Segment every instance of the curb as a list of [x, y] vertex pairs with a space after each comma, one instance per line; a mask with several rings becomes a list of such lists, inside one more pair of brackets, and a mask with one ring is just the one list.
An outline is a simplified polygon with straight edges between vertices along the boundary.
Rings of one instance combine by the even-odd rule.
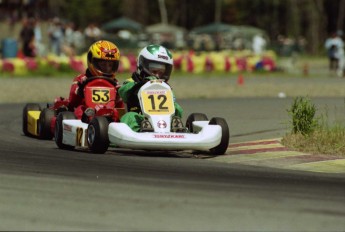
[[244, 164], [248, 165], [287, 169], [293, 170], [326, 173], [345, 173], [345, 158], [340, 156], [328, 155], [309, 154], [291, 150], [285, 147], [281, 143], [281, 138], [274, 139], [251, 141], [247, 142], [230, 144], [225, 155], [213, 158], [212, 160], [220, 162]]

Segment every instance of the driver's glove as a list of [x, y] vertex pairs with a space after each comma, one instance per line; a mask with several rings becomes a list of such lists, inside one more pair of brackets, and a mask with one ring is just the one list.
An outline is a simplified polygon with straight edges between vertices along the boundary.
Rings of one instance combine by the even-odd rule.
[[145, 83], [152, 80], [157, 80], [158, 78], [154, 76], [148, 76], [143, 78], [143, 82]]
[[79, 82], [78, 80], [78, 88], [76, 90], [76, 94], [82, 98], [84, 98], [84, 93], [83, 88], [84, 90], [83, 85], [84, 83], [87, 78], [85, 75], [84, 78], [83, 76]]
[[82, 83], [78, 82], [78, 86], [76, 90], [76, 94], [80, 97], [83, 98], [84, 96], [84, 92], [82, 87], [81, 89], [81, 84]]

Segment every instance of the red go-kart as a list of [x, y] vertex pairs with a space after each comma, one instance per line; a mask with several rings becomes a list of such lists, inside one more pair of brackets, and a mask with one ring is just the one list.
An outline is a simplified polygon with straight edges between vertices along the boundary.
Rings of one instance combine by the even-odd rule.
[[[81, 119], [84, 123], [88, 123], [92, 117], [99, 116], [106, 116], [110, 122], [114, 122], [119, 121], [119, 116], [124, 113], [123, 103], [121, 104], [121, 108], [115, 108], [116, 101], [117, 85], [115, 81], [109, 78], [99, 76], [88, 78], [79, 86], [79, 92], [85, 96], [85, 100], [83, 108], [85, 109]], [[69, 118], [70, 119], [77, 119], [77, 116], [73, 113], [73, 109], [69, 109], [69, 100], [62, 97], [59, 97], [55, 99], [53, 104], [47, 104], [47, 107], [42, 109], [39, 103], [30, 103], [26, 104], [23, 110], [23, 118], [22, 127], [24, 135], [29, 136], [36, 137], [40, 139], [51, 140], [55, 135], [55, 129], [56, 121]]]

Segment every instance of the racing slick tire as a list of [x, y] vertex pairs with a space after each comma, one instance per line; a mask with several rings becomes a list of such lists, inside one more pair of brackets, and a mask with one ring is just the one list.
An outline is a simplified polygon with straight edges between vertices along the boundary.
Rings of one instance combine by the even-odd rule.
[[229, 136], [230, 138], [229, 128], [227, 123], [225, 119], [217, 117], [215, 117], [210, 120], [209, 125], [217, 125], [221, 126], [222, 130], [222, 134], [221, 141], [219, 145], [215, 147], [210, 149], [210, 151], [211, 155], [218, 156], [216, 155], [221, 155], [225, 154], [229, 144]]
[[108, 132], [109, 122], [107, 118], [105, 117], [94, 117], [90, 122], [87, 131], [87, 138], [89, 149], [94, 153], [100, 154], [104, 154], [108, 149], [109, 145], [109, 139]]
[[23, 109], [22, 128], [22, 129], [25, 136], [32, 136], [28, 131], [28, 111], [41, 111], [41, 108], [39, 104], [33, 103], [28, 103], [28, 105], [27, 103]]
[[208, 121], [208, 117], [204, 114], [202, 113], [193, 113], [189, 115], [186, 121], [186, 125], [185, 125], [189, 132], [194, 133], [195, 131], [193, 129], [193, 122], [196, 121]]
[[54, 110], [53, 110], [49, 108], [44, 108], [41, 112], [39, 119], [38, 128], [39, 133], [39, 137], [40, 139], [51, 140], [53, 137], [53, 135], [51, 131], [51, 121], [55, 114]]
[[68, 145], [62, 143], [63, 137], [63, 120], [68, 119], [76, 119], [76, 117], [73, 112], [68, 111], [64, 111], [64, 112], [59, 113], [56, 119], [55, 125], [55, 129], [54, 133], [55, 137], [55, 142], [57, 146], [61, 149], [69, 150], [73, 150], [74, 148], [74, 146]]

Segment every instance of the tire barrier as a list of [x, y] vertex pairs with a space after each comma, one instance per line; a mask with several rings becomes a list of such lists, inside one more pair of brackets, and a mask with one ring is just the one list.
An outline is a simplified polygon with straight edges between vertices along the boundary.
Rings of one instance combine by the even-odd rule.
[[[231, 51], [197, 53], [188, 51], [180, 51], [178, 52], [174, 52], [174, 70], [177, 71], [189, 73], [220, 72], [229, 72], [233, 73], [242, 72], [269, 71], [267, 72], [276, 71], [276, 56], [274, 52], [268, 51], [264, 54], [260, 55], [256, 55], [248, 51], [235, 52]], [[72, 72], [80, 73], [85, 71], [87, 65], [86, 62], [86, 53], [85, 55], [70, 57], [49, 55], [42, 58], [30, 58], [26, 57], [4, 58], [0, 60], [0, 69], [2, 73], [7, 73], [18, 76], [27, 74], [31, 72], [35, 72], [38, 74], [44, 74], [49, 71]], [[132, 72], [136, 70], [136, 56], [131, 54], [127, 55], [121, 55], [120, 62], [119, 72]]]

